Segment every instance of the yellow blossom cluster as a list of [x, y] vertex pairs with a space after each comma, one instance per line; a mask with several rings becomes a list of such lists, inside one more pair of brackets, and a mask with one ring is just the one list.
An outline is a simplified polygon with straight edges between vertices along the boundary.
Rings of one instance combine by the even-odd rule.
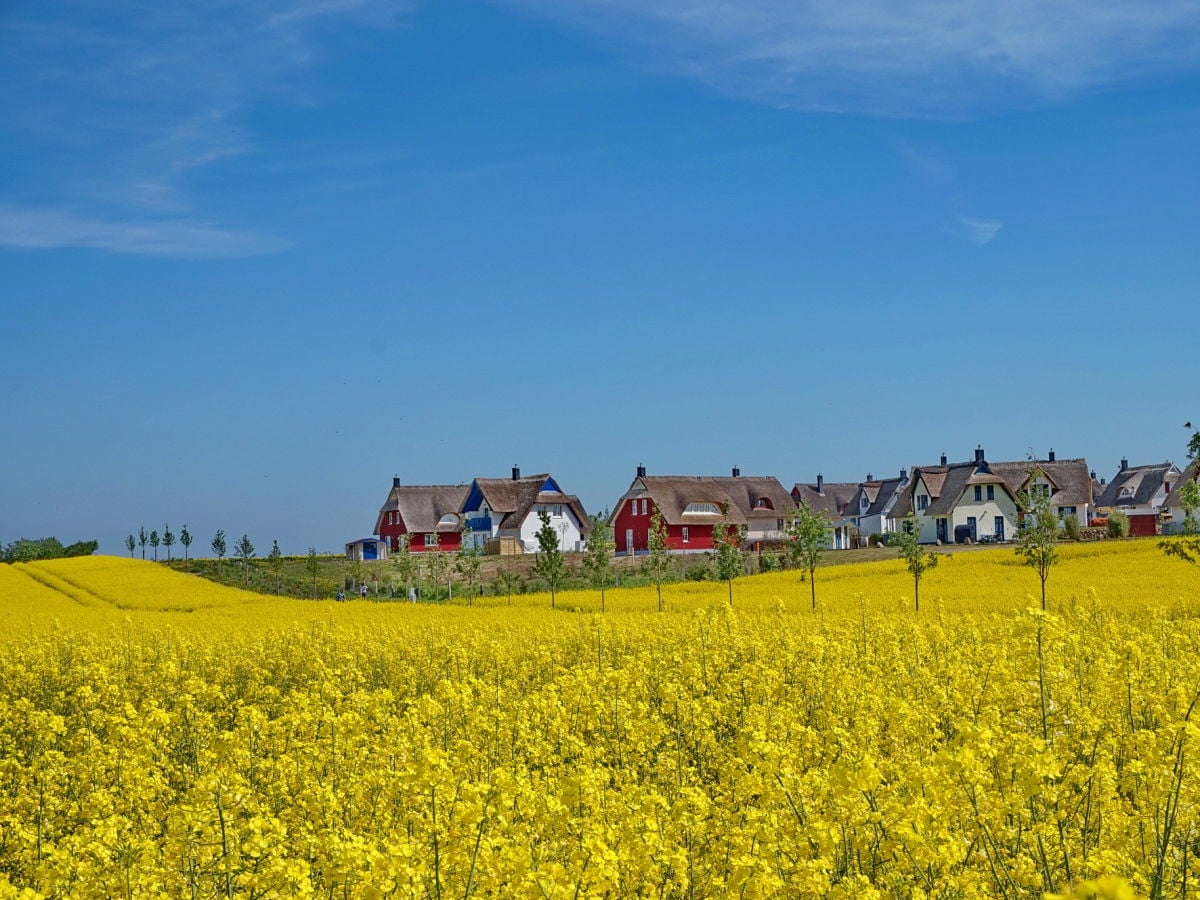
[[818, 569], [817, 610], [795, 571], [736, 580], [732, 606], [724, 584], [668, 585], [665, 612], [656, 613], [654, 588], [610, 590], [605, 614], [594, 594], [525, 595], [468, 606], [286, 600], [227, 589], [144, 562], [100, 557], [0, 567], [0, 897], [435, 897], [1082, 897], [1187, 896], [1200, 881], [1200, 620], [1199, 573], [1142, 542], [1065, 549], [1050, 581], [1051, 612], [1030, 609], [1037, 578], [1005, 549], [956, 554], [925, 578], [920, 613], [911, 606], [911, 580], [896, 561]]

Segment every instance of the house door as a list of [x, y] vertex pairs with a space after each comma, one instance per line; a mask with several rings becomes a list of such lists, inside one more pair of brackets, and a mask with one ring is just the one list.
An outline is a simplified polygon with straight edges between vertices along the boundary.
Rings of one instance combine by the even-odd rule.
[[936, 523], [937, 537], [937, 541], [942, 544], [948, 543], [947, 519], [939, 518]]
[[1005, 540], [1005, 524], [1003, 516], [996, 516], [994, 520], [995, 536], [998, 541], [1002, 541]]
[[633, 535], [634, 533], [632, 529], [627, 529], [625, 535], [626, 552], [629, 554], [634, 554], [634, 540]]
[[977, 522], [976, 517], [968, 517], [967, 522], [967, 526], [968, 526], [972, 543], [977, 542]]

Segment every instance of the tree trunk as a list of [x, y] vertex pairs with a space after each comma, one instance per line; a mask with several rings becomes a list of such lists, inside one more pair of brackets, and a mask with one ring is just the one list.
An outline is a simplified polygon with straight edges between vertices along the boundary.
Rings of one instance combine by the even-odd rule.
[[811, 597], [811, 605], [814, 612], [816, 607], [815, 594], [815, 569], [809, 569], [809, 574]]

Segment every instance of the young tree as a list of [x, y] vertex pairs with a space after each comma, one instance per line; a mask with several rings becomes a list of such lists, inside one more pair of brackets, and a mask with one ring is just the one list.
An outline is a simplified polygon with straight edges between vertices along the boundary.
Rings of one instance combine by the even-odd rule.
[[130, 554], [131, 558], [133, 557], [136, 546], [136, 541], [133, 535], [129, 534], [124, 542], [124, 545]]
[[248, 563], [256, 554], [254, 547], [245, 533], [235, 546], [235, 553], [241, 561], [244, 583], [248, 583], [249, 573]]
[[147, 533], [144, 528], [140, 525], [138, 535], [138, 542], [141, 549], [142, 559], [145, 560], [146, 556], [145, 548], [147, 543], [148, 537]]
[[475, 585], [479, 578], [482, 563], [480, 550], [471, 536], [470, 526], [464, 525], [460, 547], [456, 554], [454, 566], [456, 572], [466, 580], [468, 588], [468, 599], [470, 605], [476, 593]]
[[806, 569], [809, 577], [812, 609], [816, 609], [815, 588], [815, 570], [824, 551], [830, 547], [832, 532], [832, 524], [826, 510], [814, 510], [807, 499], [801, 503], [796, 515], [789, 520], [786, 528], [788, 552], [793, 563]]
[[508, 605], [511, 605], [513, 592], [519, 585], [520, 579], [516, 572], [507, 567], [500, 570], [496, 576], [496, 586], [497, 592], [506, 594]]
[[612, 561], [615, 545], [612, 530], [606, 522], [597, 518], [592, 522], [592, 529], [587, 541], [583, 564], [593, 585], [601, 592], [601, 611], [605, 612], [605, 590], [611, 575]]
[[[410, 549], [409, 536], [405, 534], [398, 537], [396, 549], [391, 553], [391, 563], [397, 577], [401, 580], [405, 598], [409, 599], [414, 579], [417, 573], [417, 561]], [[415, 595], [411, 598], [415, 601]]]
[[162, 537], [162, 543], [165, 548], [166, 546], [167, 557], [167, 561], [171, 562], [171, 548], [175, 542], [176, 537], [170, 530], [168, 525], [164, 525], [164, 531]]
[[914, 516], [910, 514], [905, 520], [902, 527], [895, 537], [900, 555], [905, 561], [908, 570], [914, 579], [914, 590], [915, 610], [919, 613], [919, 586], [922, 575], [929, 569], [936, 567], [938, 560], [936, 553], [924, 549], [919, 543], [919, 527]]
[[153, 560], [157, 562], [157, 550], [161, 542], [157, 530], [151, 530], [149, 537], [149, 542], [153, 550]]
[[668, 528], [656, 506], [651, 515], [648, 533], [648, 552], [643, 564], [643, 568], [655, 584], [657, 595], [657, 611], [662, 612], [664, 608], [661, 587], [671, 565]]
[[729, 503], [721, 503], [721, 517], [713, 527], [712, 538], [715, 553], [718, 576], [727, 581], [729, 602], [733, 603], [732, 580], [744, 573], [744, 560], [741, 548], [741, 544], [745, 536], [745, 529], [731, 525], [728, 521]]
[[226, 555], [227, 549], [225, 534], [223, 530], [218, 530], [211, 542], [211, 549], [218, 559], [218, 572], [221, 571], [223, 564], [223, 557]]
[[182, 529], [179, 537], [180, 543], [184, 549], [185, 557], [185, 565], [188, 561], [188, 552], [193, 540], [193, 538], [186, 525]]
[[280, 591], [281, 577], [284, 566], [284, 561], [277, 540], [273, 540], [272, 548], [267, 558], [268, 567], [275, 577], [276, 589], [277, 595]]
[[451, 561], [447, 555], [440, 550], [440, 535], [436, 535], [437, 543], [434, 548], [428, 555], [428, 561], [426, 569], [433, 587], [432, 596], [436, 601], [442, 583], [446, 583], [448, 598], [450, 594], [449, 577], [451, 566]]
[[[1046, 610], [1046, 597], [1045, 586], [1050, 569], [1057, 558], [1056, 540], [1059, 534], [1059, 520], [1051, 504], [1049, 496], [1038, 491], [1022, 492], [1020, 499], [1025, 509], [1023, 522], [1018, 534], [1018, 545], [1014, 551], [1025, 563], [1037, 572], [1041, 583], [1041, 609]], [[1041, 473], [1035, 467], [1031, 477]]]
[[556, 592], [564, 573], [564, 558], [560, 545], [560, 536], [551, 524], [549, 514], [544, 510], [537, 513], [541, 524], [535, 535], [539, 548], [539, 554], [534, 566], [534, 573], [547, 581], [551, 594], [552, 609], [556, 608]]
[[[310, 546], [305, 563], [305, 569], [311, 580], [312, 588], [312, 598], [316, 599], [317, 593], [317, 583], [320, 570], [320, 563], [315, 548]], [[222, 539], [222, 547], [223, 545], [223, 532], [218, 532]]]

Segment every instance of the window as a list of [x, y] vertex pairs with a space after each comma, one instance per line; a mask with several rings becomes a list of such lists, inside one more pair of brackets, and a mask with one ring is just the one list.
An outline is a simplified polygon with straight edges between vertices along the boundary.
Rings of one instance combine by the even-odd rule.
[[1133, 490], [1131, 486], [1127, 486], [1122, 488], [1120, 495], [1122, 497], [1133, 497]]
[[865, 511], [869, 507], [869, 502], [865, 495], [860, 498], [860, 508]]
[[426, 547], [436, 547], [439, 545], [438, 536], [436, 533], [426, 533], [424, 537], [424, 543]]
[[760, 497], [755, 502], [754, 509], [758, 510], [765, 509], [769, 509], [773, 510], [774, 508], [770, 500], [765, 497]]
[[458, 517], [454, 514], [447, 514], [442, 516], [438, 523], [438, 527], [452, 527], [457, 526], [459, 522]]
[[974, 501], [982, 501], [982, 487], [978, 485], [974, 487]]
[[929, 504], [929, 497], [923, 494], [917, 496], [917, 508], [919, 511], [923, 511], [927, 509]]
[[689, 543], [689, 528], [685, 525], [682, 529], [682, 543]]
[[696, 502], [687, 504], [683, 512], [684, 515], [720, 515], [719, 507], [715, 503], [707, 502]]
[[986, 489], [986, 494], [989, 501], [995, 500], [995, 489], [994, 485], [988, 485]]
[[641, 514], [644, 516], [648, 514], [648, 501], [645, 499], [641, 499]]

